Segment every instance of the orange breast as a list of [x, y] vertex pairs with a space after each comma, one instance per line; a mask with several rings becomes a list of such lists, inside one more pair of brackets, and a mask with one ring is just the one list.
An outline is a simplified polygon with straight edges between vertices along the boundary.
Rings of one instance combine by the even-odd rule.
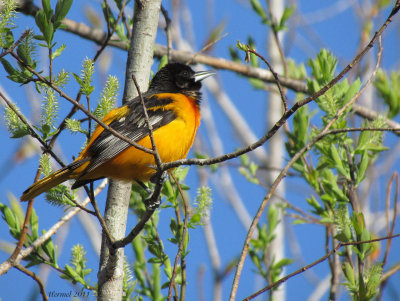
[[[186, 157], [193, 143], [197, 129], [200, 123], [200, 115], [197, 104], [194, 99], [189, 98], [182, 94], [170, 94], [166, 93], [158, 96], [172, 98], [174, 102], [165, 106], [165, 110], [173, 110], [178, 118], [164, 126], [159, 128], [153, 132], [155, 143], [162, 162], [169, 162], [181, 159]], [[92, 179], [102, 177], [108, 177], [130, 181], [135, 180], [148, 181], [155, 171], [151, 166], [155, 166], [155, 161], [153, 155], [146, 153], [131, 146], [126, 149], [112, 159], [106, 162], [84, 177], [86, 179]], [[151, 149], [152, 147], [148, 136], [138, 142], [139, 144]]]

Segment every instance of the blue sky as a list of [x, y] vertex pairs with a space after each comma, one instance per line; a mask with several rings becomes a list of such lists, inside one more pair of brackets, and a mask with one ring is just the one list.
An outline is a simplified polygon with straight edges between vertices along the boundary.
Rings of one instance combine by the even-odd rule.
[[[196, 50], [202, 49], [211, 29], [221, 23], [225, 24], [224, 32], [229, 34], [216, 44], [211, 54], [218, 57], [229, 58], [228, 47], [235, 45], [238, 40], [246, 42], [250, 32], [260, 53], [265, 54], [267, 39], [267, 30], [252, 10], [247, 1], [209, 1], [187, 1], [188, 9], [191, 13]], [[359, 43], [360, 21], [353, 8], [350, 6], [328, 18], [297, 29], [292, 37], [288, 33], [285, 45], [291, 49], [286, 55], [300, 63], [315, 55], [322, 46], [330, 49], [339, 60], [338, 69], [342, 68], [355, 56]], [[265, 114], [268, 99], [265, 92], [253, 90], [247, 79], [238, 76], [230, 71], [217, 70], [222, 86], [257, 136], [262, 136], [266, 129]], [[240, 253], [247, 230], [243, 228], [231, 207], [219, 193], [217, 187], [212, 187], [214, 200], [211, 216], [223, 267]], [[0, 182], [0, 201], [7, 204], [9, 192], [17, 196], [32, 183], [38, 164], [37, 155], [6, 170], [7, 163], [11, 161], [20, 141], [10, 139], [6, 127], [0, 126], [0, 141], [4, 141], [0, 158], [0, 168], [7, 172]], [[206, 300], [211, 300], [213, 277], [203, 232], [200, 227], [191, 232], [188, 274], [187, 300], [196, 300], [199, 293], [197, 283], [199, 267], [205, 267], [204, 282], [204, 295]], [[73, 73], [80, 73], [82, 61], [87, 57], [92, 58], [97, 50], [97, 46], [72, 34], [58, 31], [55, 39], [59, 44], [63, 42], [68, 45], [62, 57], [55, 62], [55, 70], [66, 68]], [[286, 272], [294, 271], [305, 263], [309, 263], [324, 255], [324, 233], [322, 228], [314, 225], [299, 225], [292, 228], [293, 234], [288, 229], [288, 237], [296, 237], [301, 247], [305, 262], [292, 264]], [[70, 249], [77, 243], [83, 244], [88, 252], [88, 266], [95, 270], [91, 275], [92, 282], [96, 281], [98, 259], [78, 219], [74, 218], [69, 224], [63, 247], [59, 251], [59, 263], [62, 267], [70, 259]], [[20, 272], [12, 268], [5, 276], [0, 277], [1, 300], [26, 300], [36, 288], [36, 284]], [[225, 153], [235, 150], [240, 144], [225, 114], [208, 92], [204, 90], [204, 95], [210, 104], [219, 134], [223, 139]], [[266, 192], [264, 188], [248, 183], [235, 169], [231, 168], [234, 184], [252, 217]], [[384, 50], [381, 66], [389, 70], [399, 69], [398, 15], [383, 36]], [[33, 120], [31, 104], [27, 99], [37, 97], [32, 87], [20, 86], [5, 79], [5, 72], [0, 69], [0, 84], [14, 102], [18, 103], [24, 113]], [[49, 229], [63, 214], [63, 209], [53, 207], [43, 201], [43, 196], [35, 200], [35, 208], [39, 218], [40, 229]], [[286, 198], [298, 207], [307, 208], [305, 200], [312, 192], [306, 184], [297, 178], [288, 178]], [[78, 154], [84, 141], [83, 135], [72, 135], [66, 131], [60, 137], [56, 150], [62, 147], [64, 161], [69, 162]], [[312, 293], [314, 285], [303, 276], [298, 276], [287, 282], [288, 300], [305, 300]], [[298, 1], [298, 11], [311, 19], [318, 12], [334, 11], [335, 4], [342, 4], [346, 1]], [[254, 277], [251, 261], [247, 259], [238, 293], [238, 299], [245, 297], [264, 285]], [[67, 18], [89, 24], [84, 11], [90, 8], [99, 14], [101, 10], [99, 1], [75, 1]], [[127, 53], [120, 50], [110, 50], [105, 55], [110, 55], [112, 62], [107, 73], [118, 77], [122, 88]], [[168, 230], [172, 209], [165, 209], [160, 212], [160, 234], [168, 254], [175, 256], [176, 248], [166, 240], [171, 236]], [[46, 286], [46, 291], [67, 291], [74, 288], [59, 278], [56, 272], [51, 271]], [[34, 18], [19, 15], [16, 21], [15, 37], [25, 29], [34, 27]], [[195, 167], [191, 167], [186, 183], [191, 187], [190, 196], [194, 198], [198, 185], [198, 174]], [[92, 100], [99, 96], [105, 77], [97, 64], [94, 84], [96, 88]], [[328, 263], [324, 263], [308, 272], [308, 277], [318, 276], [323, 279], [327, 274]], [[232, 272], [223, 283], [223, 300], [227, 299], [233, 277]], [[0, 227], [0, 240], [11, 241], [4, 223]], [[385, 189], [385, 180], [376, 187], [376, 197], [382, 198]], [[79, 87], [71, 81], [66, 93], [74, 97]], [[207, 134], [203, 123], [199, 131], [199, 138], [207, 145]], [[68, 112], [71, 106], [67, 101], [60, 100], [60, 113]], [[400, 246], [395, 240], [390, 259], [394, 261], [399, 259], [394, 250]], [[165, 33], [159, 29], [156, 42], [165, 43]], [[105, 190], [99, 197], [100, 211], [104, 210]], [[376, 30], [387, 16], [387, 11], [373, 25]], [[394, 145], [396, 141], [389, 133], [386, 140], [386, 145]], [[128, 228], [135, 226], [135, 216], [129, 215]], [[24, 290], [16, 290], [14, 284], [24, 282]], [[44, 60], [45, 52], [38, 50], [38, 57]], [[7, 254], [0, 252], [0, 261], [7, 259]], [[169, 9], [171, 1], [164, 1], [164, 5]], [[133, 258], [132, 252], [128, 250], [128, 260]], [[397, 275], [390, 286], [400, 279]], [[399, 170], [399, 160], [397, 160], [395, 169]], [[292, 220], [285, 220], [288, 226]], [[158, 68], [155, 62], [153, 70]]]

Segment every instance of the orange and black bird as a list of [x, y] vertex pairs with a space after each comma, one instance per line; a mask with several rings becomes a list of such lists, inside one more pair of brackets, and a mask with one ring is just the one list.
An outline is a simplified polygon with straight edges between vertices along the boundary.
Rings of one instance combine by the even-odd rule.
[[[147, 92], [142, 94], [147, 110], [150, 124], [152, 125], [154, 141], [162, 162], [172, 162], [186, 157], [193, 143], [200, 121], [200, 94], [201, 81], [215, 72], [208, 71], [194, 72], [189, 66], [179, 63], [169, 63], [158, 71], [152, 81]], [[70, 179], [76, 180], [72, 186], [73, 190], [91, 181], [107, 177], [122, 180], [144, 182], [149, 181], [155, 171], [154, 167], [155, 163], [154, 156], [136, 148], [115, 136], [98, 124], [85, 148], [77, 158], [69, 165], [35, 183], [26, 190], [21, 197], [21, 201], [27, 201], [63, 182]], [[149, 131], [140, 97], [137, 97], [126, 105], [112, 110], [101, 120], [116, 131], [143, 146], [151, 149], [152, 145], [149, 136]]]

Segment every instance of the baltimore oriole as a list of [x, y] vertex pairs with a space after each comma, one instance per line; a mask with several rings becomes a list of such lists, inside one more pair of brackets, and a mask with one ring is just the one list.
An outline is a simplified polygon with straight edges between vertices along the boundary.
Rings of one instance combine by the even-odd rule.
[[[201, 87], [200, 81], [215, 73], [208, 71], [194, 72], [190, 67], [180, 63], [169, 63], [158, 71], [154, 77], [147, 92], [142, 94], [148, 113], [149, 121], [152, 126], [155, 143], [162, 162], [169, 162], [181, 159], [186, 157], [193, 143], [200, 121], [200, 114], [199, 107], [201, 94], [199, 91]], [[155, 163], [154, 156], [138, 149], [118, 138], [98, 124], [87, 145], [78, 157], [69, 165], [35, 183], [26, 190], [21, 197], [21, 201], [27, 201], [57, 185], [69, 179], [77, 180], [72, 186], [73, 190], [93, 180], [107, 177], [128, 181], [147, 182], [156, 171], [153, 167]], [[118, 132], [143, 146], [151, 149], [152, 145], [149, 136], [149, 132], [140, 98], [138, 96], [126, 105], [112, 110], [101, 120]]]

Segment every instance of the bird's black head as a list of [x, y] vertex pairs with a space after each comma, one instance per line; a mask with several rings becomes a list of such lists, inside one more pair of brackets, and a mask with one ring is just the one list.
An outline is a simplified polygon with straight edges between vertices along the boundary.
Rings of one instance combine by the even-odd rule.
[[158, 71], [154, 77], [150, 85], [149, 90], [154, 91], [166, 93], [181, 93], [186, 94], [189, 96], [195, 96], [201, 87], [201, 81], [207, 77], [215, 73], [211, 71], [207, 71], [195, 72], [188, 66], [180, 63], [169, 63]]

